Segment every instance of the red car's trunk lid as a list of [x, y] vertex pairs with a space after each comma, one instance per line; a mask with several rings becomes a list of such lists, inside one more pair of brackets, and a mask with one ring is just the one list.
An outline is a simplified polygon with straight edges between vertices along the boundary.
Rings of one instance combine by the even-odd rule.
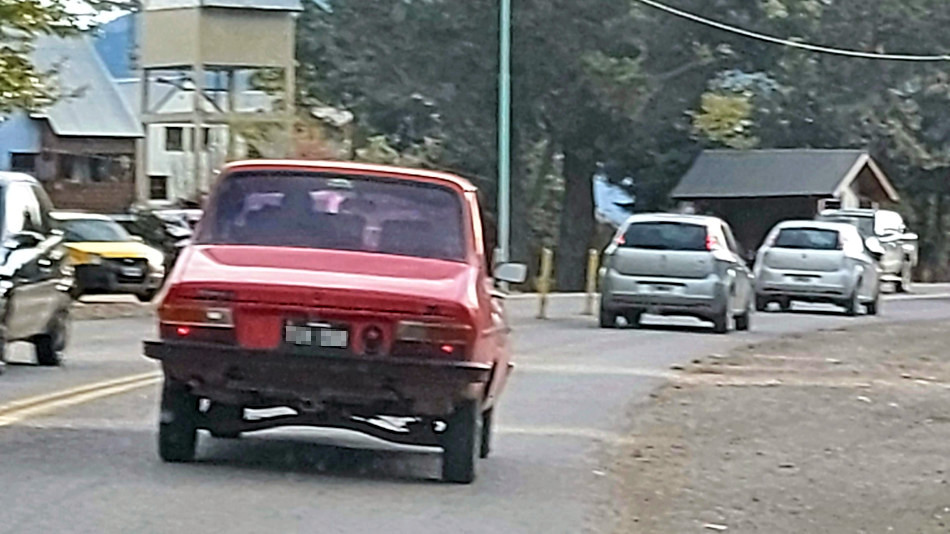
[[194, 248], [184, 257], [172, 281], [174, 298], [225, 300], [234, 308], [239, 340], [242, 346], [264, 348], [280, 343], [283, 325], [287, 318], [304, 314], [330, 320], [341, 320], [357, 329], [370, 322], [389, 330], [400, 317], [419, 318], [431, 317], [440, 321], [472, 323], [471, 310], [478, 306], [471, 289], [475, 268], [466, 263], [379, 254], [279, 247], [205, 246]]
[[204, 246], [192, 250], [174, 283], [185, 297], [199, 297], [198, 291], [207, 295], [218, 291], [229, 294], [229, 299], [245, 303], [302, 305], [306, 306], [377, 309], [381, 306], [405, 307], [404, 313], [415, 313], [426, 308], [428, 303], [447, 302], [469, 305], [467, 292], [473, 268], [465, 263], [430, 259], [368, 253], [280, 247]]

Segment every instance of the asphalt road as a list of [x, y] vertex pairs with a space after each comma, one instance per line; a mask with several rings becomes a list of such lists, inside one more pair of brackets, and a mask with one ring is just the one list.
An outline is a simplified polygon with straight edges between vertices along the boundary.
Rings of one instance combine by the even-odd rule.
[[[671, 365], [780, 335], [871, 322], [950, 318], [950, 298], [924, 294], [927, 299], [886, 301], [881, 317], [844, 318], [830, 308], [809, 308], [790, 314], [756, 314], [752, 333], [718, 336], [694, 321], [648, 318], [644, 330], [599, 330], [593, 317], [578, 316], [579, 298], [552, 298], [549, 321], [535, 320], [533, 300], [515, 299], [508, 303], [515, 334], [517, 368], [498, 414], [500, 425], [493, 457], [481, 463], [478, 482], [467, 487], [438, 483], [439, 457], [431, 451], [393, 447], [357, 435], [284, 428], [230, 441], [202, 437], [198, 464], [162, 465], [154, 450], [159, 388], [155, 385], [11, 422], [0, 419], [0, 477], [4, 499], [0, 512], [0, 533], [88, 532], [93, 533], [163, 532], [476, 533], [559, 533], [598, 532], [608, 482], [598, 460], [621, 439], [626, 415], [669, 375]], [[153, 334], [152, 320], [142, 318], [75, 323], [66, 366], [58, 370], [30, 366], [27, 346], [12, 350], [16, 362], [0, 380], [0, 411], [12, 401], [93, 382], [156, 370], [156, 366], [140, 356], [140, 340]]]

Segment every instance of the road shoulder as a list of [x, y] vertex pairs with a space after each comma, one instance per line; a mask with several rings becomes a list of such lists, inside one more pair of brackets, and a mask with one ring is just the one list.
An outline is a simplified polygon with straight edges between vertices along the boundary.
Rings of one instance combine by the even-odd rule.
[[647, 403], [631, 407], [628, 438], [609, 454], [612, 495], [604, 515], [612, 524], [602, 530], [618, 532], [904, 532], [950, 532], [950, 414], [950, 321], [869, 326], [795, 335], [694, 361]]

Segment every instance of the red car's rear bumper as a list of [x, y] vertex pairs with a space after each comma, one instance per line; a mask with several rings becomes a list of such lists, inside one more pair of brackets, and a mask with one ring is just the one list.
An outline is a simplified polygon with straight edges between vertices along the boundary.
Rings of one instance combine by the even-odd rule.
[[462, 361], [328, 355], [303, 355], [279, 351], [246, 349], [211, 344], [172, 342], [145, 342], [145, 356], [161, 361], [167, 377], [190, 386], [194, 393], [215, 401], [253, 407], [287, 406], [316, 411], [343, 407], [357, 412], [420, 416], [443, 416], [450, 413], [460, 400], [482, 398], [494, 370], [490, 364]]

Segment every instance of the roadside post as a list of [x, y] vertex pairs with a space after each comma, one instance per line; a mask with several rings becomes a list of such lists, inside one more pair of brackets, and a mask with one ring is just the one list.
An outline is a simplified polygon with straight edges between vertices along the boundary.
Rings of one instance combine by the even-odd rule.
[[538, 281], [539, 304], [538, 319], [547, 319], [547, 314], [548, 294], [551, 288], [551, 279], [553, 267], [553, 251], [549, 248], [543, 248], [541, 256], [541, 260], [540, 271]]
[[594, 311], [594, 304], [597, 286], [597, 279], [599, 267], [599, 252], [595, 249], [590, 249], [588, 253], [587, 278], [586, 283], [586, 294], [584, 307], [582, 315], [593, 315]]

